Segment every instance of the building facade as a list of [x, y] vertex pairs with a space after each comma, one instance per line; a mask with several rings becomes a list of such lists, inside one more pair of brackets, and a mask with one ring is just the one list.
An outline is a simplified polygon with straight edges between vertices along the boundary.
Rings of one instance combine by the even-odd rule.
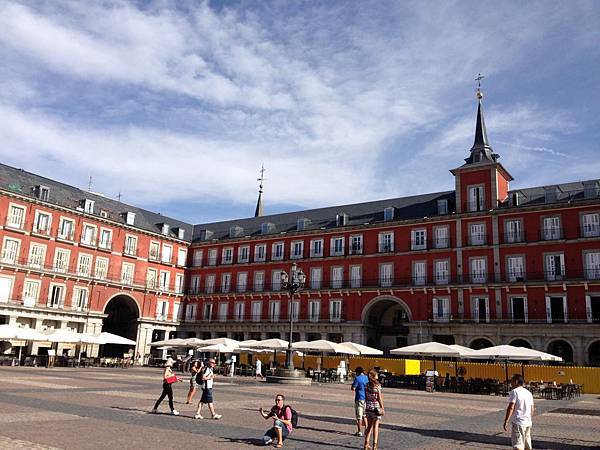
[[[287, 338], [290, 314], [294, 323], [294, 340], [350, 340], [385, 349], [431, 340], [479, 347], [508, 343], [552, 352], [578, 364], [600, 364], [600, 179], [514, 190], [509, 188], [512, 177], [489, 145], [479, 96], [474, 143], [463, 165], [451, 170], [456, 186], [452, 191], [264, 216], [261, 191], [255, 217], [207, 224], [188, 224], [6, 166], [0, 166], [0, 234], [2, 241], [0, 272], [0, 321], [36, 328], [68, 328], [80, 331], [110, 331], [137, 340], [139, 352], [149, 353], [149, 342], [172, 336], [209, 338], [226, 336], [236, 339]], [[281, 286], [281, 274], [295, 263], [307, 276], [306, 286], [291, 300]]]

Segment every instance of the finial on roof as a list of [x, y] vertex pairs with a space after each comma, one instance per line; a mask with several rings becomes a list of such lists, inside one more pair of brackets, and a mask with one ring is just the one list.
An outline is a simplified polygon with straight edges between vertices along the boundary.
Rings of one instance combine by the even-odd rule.
[[482, 73], [478, 73], [478, 77], [474, 79], [476, 80], [478, 84], [476, 91], [476, 97], [480, 103], [483, 98], [483, 94], [481, 90], [481, 80], [485, 78], [485, 77], [480, 74]]
[[259, 217], [264, 216], [264, 209], [262, 199], [263, 187], [263, 183], [265, 179], [264, 176], [265, 169], [263, 164], [260, 170], [260, 177], [256, 179], [260, 182], [259, 187], [259, 194], [256, 208], [254, 217]]

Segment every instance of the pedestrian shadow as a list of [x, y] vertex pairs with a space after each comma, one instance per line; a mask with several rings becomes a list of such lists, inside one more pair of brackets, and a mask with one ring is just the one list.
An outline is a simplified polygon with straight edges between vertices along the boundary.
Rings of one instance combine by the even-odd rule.
[[251, 446], [255, 446], [266, 447], [262, 438], [238, 438], [222, 437], [220, 438], [231, 443], [235, 443], [244, 444]]
[[[332, 446], [338, 448], [342, 448], [355, 449], [357, 446], [351, 446], [342, 444], [338, 442], [327, 442], [310, 440], [306, 439], [302, 439], [295, 437], [291, 437], [285, 441], [287, 445], [302, 444], [306, 445], [310, 444], [318, 446]], [[245, 444], [251, 446], [266, 447], [262, 438], [237, 438], [225, 437], [221, 436], [220, 438], [231, 443]]]

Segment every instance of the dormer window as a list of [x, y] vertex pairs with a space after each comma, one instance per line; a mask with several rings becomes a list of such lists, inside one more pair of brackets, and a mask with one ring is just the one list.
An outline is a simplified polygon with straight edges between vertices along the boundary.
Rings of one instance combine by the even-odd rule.
[[446, 199], [441, 199], [443, 200], [438, 200], [437, 203], [438, 215], [443, 215], [448, 214], [448, 200]]
[[544, 190], [545, 202], [548, 203], [556, 202], [557, 200], [557, 191], [556, 186], [551, 186], [549, 187], [545, 187]]
[[205, 241], [211, 240], [214, 233], [212, 232], [214, 231], [206, 230], [201, 230], [199, 234], [200, 240]]
[[392, 221], [394, 218], [394, 208], [392, 207], [386, 207], [384, 210], [384, 221]]
[[185, 233], [185, 229], [184, 229], [180, 227], [180, 228], [177, 229], [177, 233], [178, 239], [183, 240], [184, 238]]
[[521, 202], [521, 193], [517, 192], [513, 192], [510, 196], [510, 205], [514, 207], [519, 206]]
[[242, 227], [238, 226], [231, 226], [229, 232], [229, 237], [232, 238], [242, 236], [244, 232], [244, 230]]
[[598, 181], [593, 180], [595, 181], [589, 181], [583, 182], [584, 190], [584, 198], [587, 199], [595, 198], [599, 196], [600, 194], [599, 186], [598, 185]]
[[136, 214], [132, 212], [125, 212], [123, 215], [123, 217], [127, 225], [134, 225], [135, 221], [135, 218]]
[[82, 202], [83, 209], [85, 213], [92, 214], [94, 213], [94, 206], [95, 202], [92, 200], [88, 199], [84, 199]]
[[346, 226], [348, 222], [348, 215], [344, 213], [341, 213], [336, 215], [336, 226], [341, 227]]
[[266, 222], [261, 224], [261, 234], [267, 234], [271, 233], [275, 231], [275, 226], [274, 224], [269, 222]]
[[310, 222], [310, 220], [306, 218], [299, 218], [297, 221], [297, 231], [301, 231], [306, 229], [308, 226]]
[[50, 188], [46, 186], [40, 185], [39, 185], [35, 187], [35, 196], [39, 199], [43, 201], [47, 201], [49, 200], [49, 196]]
[[169, 231], [170, 229], [169, 224], [165, 223], [164, 223], [162, 224], [161, 225], [161, 233], [168, 236], [169, 235]]
[[108, 218], [109, 216], [109, 212], [107, 210], [101, 209], [100, 212], [100, 216], [103, 218]]

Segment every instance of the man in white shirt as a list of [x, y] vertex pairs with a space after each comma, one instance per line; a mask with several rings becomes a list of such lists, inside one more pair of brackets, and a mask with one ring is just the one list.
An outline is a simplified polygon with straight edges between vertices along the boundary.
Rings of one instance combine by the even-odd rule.
[[504, 431], [508, 430], [507, 426], [510, 418], [511, 426], [511, 432], [512, 448], [516, 450], [532, 450], [531, 436], [532, 418], [534, 411], [534, 403], [532, 394], [524, 387], [524, 381], [523, 376], [519, 374], [515, 374], [511, 380], [512, 389], [509, 394], [508, 401], [508, 405], [504, 421]]
[[201, 419], [205, 418], [201, 414], [202, 405], [207, 404], [209, 410], [213, 419], [218, 420], [223, 416], [215, 413], [212, 390], [214, 375], [214, 369], [216, 362], [214, 358], [210, 358], [202, 373], [202, 394], [194, 419]]

